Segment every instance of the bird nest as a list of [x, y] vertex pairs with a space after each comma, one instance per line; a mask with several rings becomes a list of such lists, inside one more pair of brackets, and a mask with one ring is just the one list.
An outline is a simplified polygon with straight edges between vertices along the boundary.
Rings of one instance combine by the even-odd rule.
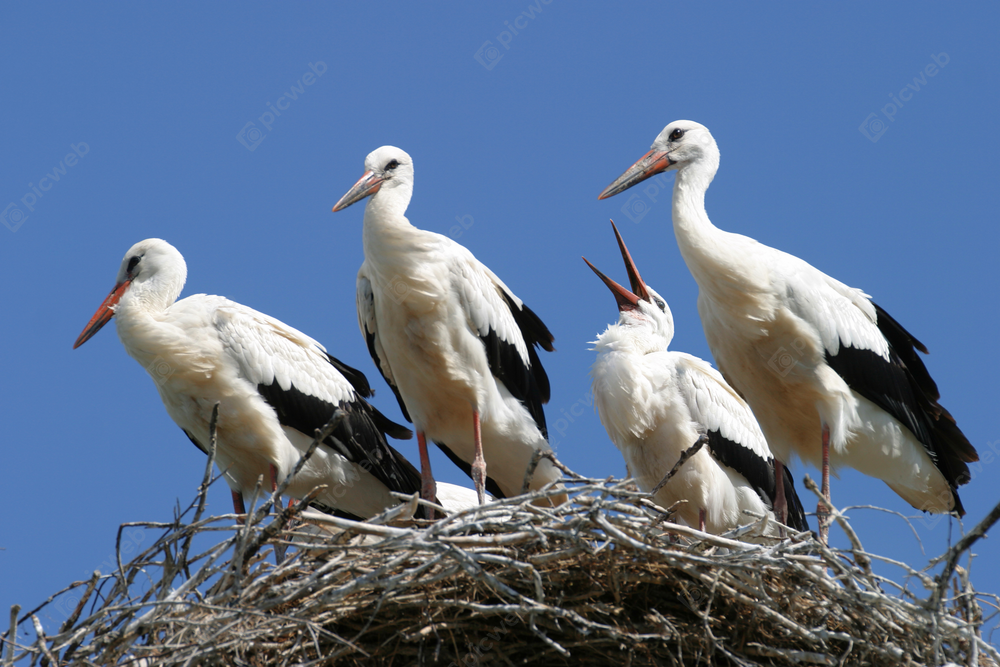
[[[118, 566], [110, 573], [76, 583], [19, 618], [15, 607], [5, 640], [7, 660], [41, 664], [235, 665], [421, 664], [670, 665], [845, 665], [1000, 664], [998, 651], [979, 635], [986, 611], [997, 608], [997, 598], [975, 592], [957, 559], [1000, 515], [1000, 507], [930, 567], [941, 570], [937, 576], [865, 552], [842, 514], [831, 512], [854, 546], [848, 550], [828, 549], [807, 532], [782, 541], [761, 537], [764, 519], [731, 535], [713, 536], [670, 522], [670, 513], [626, 481], [570, 478], [561, 489], [549, 489], [472, 508], [433, 522], [414, 518], [420, 500], [414, 497], [369, 522], [358, 523], [295, 507], [271, 514], [266, 503], [241, 524], [234, 515], [204, 517], [208, 472], [198, 498], [171, 523], [130, 523], [120, 528]], [[926, 598], [872, 571], [873, 558], [902, 568], [904, 581], [918, 581], [931, 592]], [[123, 537], [140, 530], [158, 536], [152, 546], [125, 563], [121, 557]], [[53, 634], [44, 633], [42, 608], [61, 602], [70, 615]], [[568, 490], [571, 501], [554, 509], [530, 502]], [[13, 641], [21, 624], [34, 631], [34, 642]]]

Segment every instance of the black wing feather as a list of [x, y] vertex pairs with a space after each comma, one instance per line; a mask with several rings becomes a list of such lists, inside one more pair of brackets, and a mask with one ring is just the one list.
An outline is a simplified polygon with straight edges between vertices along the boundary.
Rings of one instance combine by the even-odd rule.
[[[416, 469], [398, 452], [388, 444], [385, 431], [379, 424], [392, 423], [362, 398], [356, 397], [354, 401], [345, 401], [337, 405], [300, 391], [293, 384], [285, 391], [275, 381], [271, 384], [257, 384], [258, 392], [276, 412], [280, 423], [308, 435], [323, 427], [338, 407], [346, 413], [346, 418], [323, 444], [369, 471], [392, 491], [409, 494], [420, 491], [420, 476]], [[394, 426], [412, 436], [411, 432], [398, 424]]]
[[386, 383], [392, 390], [398, 402], [401, 411], [405, 419], [412, 423], [413, 421], [409, 414], [404, 402], [396, 386], [389, 379], [382, 370], [381, 366], [381, 362], [376, 352], [375, 345], [375, 333], [367, 330], [365, 332], [367, 346], [370, 354], [375, 364]]
[[182, 428], [182, 430], [191, 442], [204, 454], [208, 455], [208, 449], [200, 444], [187, 430]]
[[326, 353], [328, 360], [348, 381], [352, 386], [357, 394], [364, 398], [371, 398], [375, 392], [371, 389], [366, 377], [362, 372], [342, 362], [328, 353]]
[[538, 356], [536, 346], [540, 346], [547, 351], [554, 351], [552, 343], [554, 338], [540, 318], [524, 304], [520, 308], [503, 289], [499, 289], [517, 325], [528, 349], [529, 363], [525, 364], [514, 344], [500, 339], [495, 330], [491, 328], [481, 339], [484, 344], [490, 369], [494, 376], [501, 381], [510, 393], [525, 405], [543, 435], [548, 438], [543, 406], [550, 398], [550, 382]]
[[[708, 446], [717, 461], [741, 474], [756, 491], [763, 501], [773, 509], [777, 490], [773, 458], [765, 459], [758, 455], [750, 449], [722, 436], [720, 431], [707, 431]], [[787, 525], [799, 531], [808, 530], [804, 510], [794, 487], [794, 481], [787, 467], [784, 467], [784, 490], [787, 508]]]
[[854, 390], [885, 411], [910, 430], [921, 443], [952, 488], [956, 512], [964, 516], [964, 510], [956, 488], [968, 482], [970, 478], [967, 462], [978, 461], [978, 455], [975, 449], [957, 426], [953, 417], [937, 402], [940, 396], [938, 389], [916, 350], [926, 353], [926, 348], [880, 307], [873, 303], [877, 314], [877, 325], [889, 345], [890, 357], [888, 361], [873, 351], [842, 345], [836, 355], [826, 354], [826, 362]]

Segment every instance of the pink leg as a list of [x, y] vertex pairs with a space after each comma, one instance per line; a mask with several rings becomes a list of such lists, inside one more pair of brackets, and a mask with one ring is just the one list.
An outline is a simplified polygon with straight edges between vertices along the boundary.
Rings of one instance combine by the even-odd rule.
[[[776, 490], [773, 510], [776, 518], [783, 524], [787, 524], [787, 504], [784, 489], [784, 464], [776, 458], [774, 460], [774, 469], [776, 480]], [[784, 529], [779, 529], [779, 537], [785, 538]]]
[[486, 463], [483, 454], [481, 438], [481, 427], [479, 414], [477, 410], [473, 410], [473, 429], [475, 449], [474, 457], [471, 467], [471, 472], [478, 498], [479, 504], [484, 504], [485, 498]]
[[[270, 475], [271, 481], [271, 489], [272, 493], [277, 490], [278, 486], [278, 472], [277, 467], [273, 464], [269, 464]], [[281, 503], [280, 497], [277, 499], [276, 510], [280, 509]]]
[[[822, 484], [821, 493], [828, 502], [830, 499], [829, 472], [829, 460], [830, 436], [829, 427], [824, 423], [822, 426]], [[829, 528], [829, 514], [825, 507], [820, 503], [817, 509], [817, 515], [819, 526], [819, 534], [820, 540], [823, 544], [827, 544]]]
[[[418, 429], [417, 436], [422, 480], [421, 497], [431, 502], [436, 502], [436, 485], [433, 476], [424, 432]], [[433, 519], [434, 511], [428, 510], [428, 518]]]
[[706, 512], [705, 508], [699, 508], [699, 530], [705, 533], [706, 519]]
[[237, 515], [245, 515], [246, 511], [244, 502], [241, 492], [233, 490], [232, 492], [232, 496], [234, 511]]
[[273, 464], [269, 464], [270, 477], [271, 485], [271, 491], [273, 492], [277, 489], [278, 483], [278, 472], [276, 466]]

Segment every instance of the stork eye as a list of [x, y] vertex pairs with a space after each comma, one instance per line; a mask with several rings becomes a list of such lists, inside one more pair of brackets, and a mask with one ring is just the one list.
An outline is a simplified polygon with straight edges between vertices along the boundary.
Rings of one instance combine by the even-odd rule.
[[654, 297], [654, 302], [656, 305], [661, 311], [661, 312], [665, 312], [665, 302], [661, 299], [657, 297]]
[[392, 170], [399, 166], [399, 162], [395, 159], [393, 159], [386, 165], [385, 169], [388, 170]]
[[682, 138], [685, 132], [684, 130], [680, 129], [676, 129], [670, 134], [669, 139], [672, 141], [676, 141]]
[[142, 256], [133, 256], [129, 261], [127, 268], [127, 273], [131, 274], [132, 272], [139, 262]]

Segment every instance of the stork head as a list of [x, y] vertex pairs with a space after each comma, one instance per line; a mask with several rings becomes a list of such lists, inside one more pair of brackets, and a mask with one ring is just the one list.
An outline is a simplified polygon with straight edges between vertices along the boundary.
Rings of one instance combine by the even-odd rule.
[[710, 181], [718, 168], [719, 152], [714, 139], [706, 127], [694, 121], [678, 120], [667, 125], [656, 138], [650, 150], [599, 195], [599, 199], [609, 198], [661, 172], [672, 170], [683, 170], [687, 167], [697, 165], [702, 167]]
[[620, 313], [618, 325], [628, 333], [642, 334], [642, 338], [649, 339], [651, 344], [647, 346], [646, 352], [665, 350], [672, 339], [674, 332], [673, 318], [670, 308], [657, 292], [648, 286], [642, 279], [620, 234], [612, 220], [612, 224], [629, 277], [631, 290], [627, 289], [604, 274], [585, 258], [583, 259], [612, 292], [617, 302]]
[[171, 244], [156, 238], [141, 241], [130, 248], [123, 258], [114, 287], [102, 303], [74, 344], [74, 350], [92, 337], [113, 318], [122, 300], [141, 301], [146, 308], [162, 310], [170, 306], [178, 297], [186, 280], [186, 264], [181, 254]]
[[408, 204], [413, 185], [413, 163], [411, 158], [404, 150], [391, 146], [383, 146], [370, 153], [365, 159], [365, 173], [350, 190], [335, 204], [332, 210], [337, 212], [362, 199], [380, 192], [393, 192], [391, 196], [384, 196], [379, 199], [399, 199]]

